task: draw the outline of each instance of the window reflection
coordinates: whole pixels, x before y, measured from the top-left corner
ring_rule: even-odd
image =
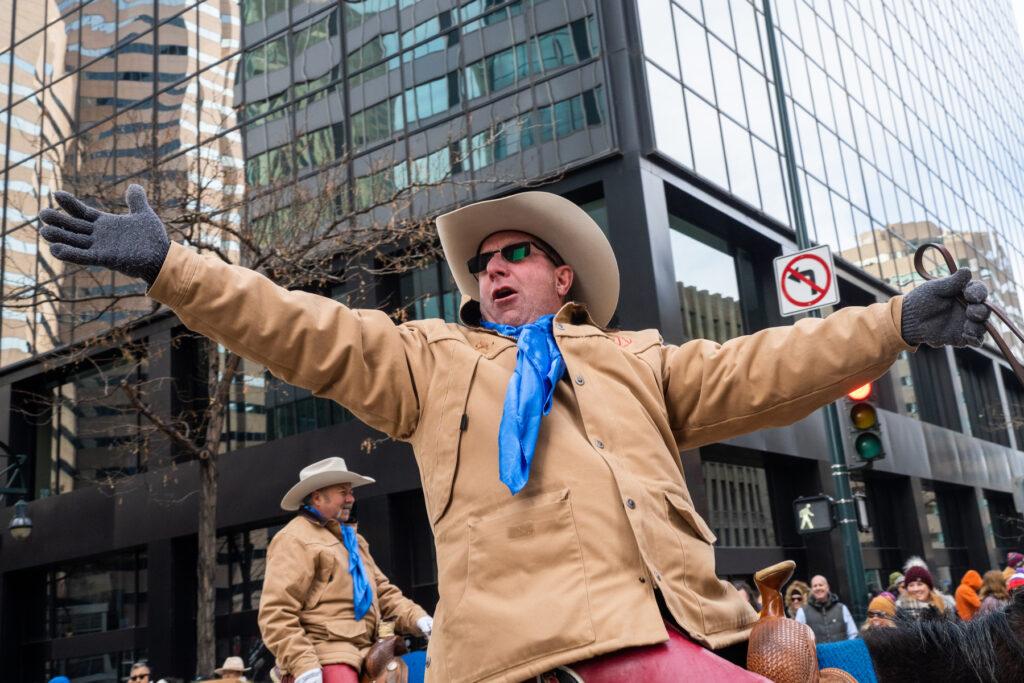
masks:
[[[399,278],[400,311],[403,318],[419,320],[437,318],[452,322],[457,322],[460,296],[446,262],[438,261],[402,274]]]
[[[46,573],[45,632],[37,635],[52,639],[104,632],[147,625],[146,553],[140,550],[126,552],[92,560],[62,564]]]
[[[745,332],[734,256],[730,255],[728,245],[721,239],[670,213],[669,219],[672,253],[683,316],[684,334],[689,339],[708,339],[722,343]]]
[[[228,614],[258,609],[266,567],[266,552],[272,538],[283,525],[273,526],[219,535],[217,555],[218,568],[215,585],[217,614]]]
[[[138,415],[128,397],[119,386],[123,378],[135,383],[145,379],[145,363],[122,362],[98,367],[77,373],[51,388],[45,396],[45,407],[33,412],[37,428],[36,452],[37,472],[36,480],[37,496],[53,495],[99,484],[110,485],[141,470],[145,463]]]
[[[924,510],[931,548],[942,549],[946,547],[946,541],[943,529],[943,521],[938,499],[937,495],[933,488],[929,486],[922,491]]]

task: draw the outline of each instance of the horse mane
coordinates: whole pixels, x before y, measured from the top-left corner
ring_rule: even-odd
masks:
[[[894,628],[869,628],[863,635],[879,681],[954,681],[967,680],[999,683],[1024,680],[1024,591],[1018,591],[1007,608],[976,617],[969,621],[951,621],[941,618],[927,618],[917,621],[898,620]]]

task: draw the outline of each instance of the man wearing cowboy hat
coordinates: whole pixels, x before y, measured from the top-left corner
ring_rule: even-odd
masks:
[[[228,680],[245,681],[245,672],[249,671],[249,667],[245,667],[242,658],[238,656],[228,656],[225,660],[221,667],[214,670],[222,681]]]
[[[965,271],[923,284],[907,296],[718,343],[698,339],[680,346],[664,344],[657,331],[623,332],[606,330],[617,305],[619,282],[616,260],[606,237],[584,211],[556,194],[529,192],[471,205],[437,218],[438,233],[449,265],[465,300],[459,325],[426,319],[397,325],[380,310],[356,310],[308,293],[287,291],[255,273],[171,243],[138,186],[128,189],[129,215],[102,214],[62,192],[54,195],[67,214],[48,209],[41,213],[54,256],[77,263],[106,266],[147,280],[151,297],[172,307],[184,324],[268,368],[284,380],[340,402],[369,425],[413,445],[437,549],[440,601],[427,666],[430,681],[519,681],[567,665],[586,671],[585,680],[615,680],[619,674],[593,670],[629,658],[674,671],[698,643],[717,650],[745,641],[756,615],[738,592],[715,575],[713,533],[695,510],[682,473],[678,451],[794,421],[883,373],[901,352],[920,344],[980,344],[986,289]],[[664,680],[665,674],[633,668],[648,683]],[[712,679],[747,675],[733,668],[708,674]]]
[[[265,645],[277,659],[277,665],[298,683],[356,683],[363,659],[377,637],[377,624],[382,620],[395,620],[399,631],[429,637],[433,619],[418,605],[403,596],[376,565],[363,538],[347,523],[355,500],[352,489],[375,481],[347,469],[344,459],[332,456],[301,469],[298,482],[282,498],[281,509],[300,513],[274,536],[268,549],[258,622]]]

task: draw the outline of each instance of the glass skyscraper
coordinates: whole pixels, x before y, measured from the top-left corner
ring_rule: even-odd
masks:
[[[150,658],[156,676],[194,677],[195,512],[196,462],[165,439],[151,438],[146,417],[119,387],[122,381],[139,383],[155,415],[186,422],[205,395],[206,352],[166,309],[156,310],[138,282],[101,269],[71,268],[53,258],[37,234],[38,214],[62,188],[115,212],[127,183],[140,182],[180,240],[245,264],[244,239],[302,226],[329,219],[351,228],[388,224],[397,214],[428,219],[447,208],[537,185],[562,194],[586,209],[610,237],[624,282],[615,327],[658,327],[671,344],[702,337],[718,343],[788,321],[780,315],[770,261],[796,247],[763,0],[0,0],[0,145],[3,167],[0,322],[0,472],[26,455],[26,464],[6,472],[4,505],[26,497],[35,530],[22,545],[5,538],[0,555],[0,658],[13,681],[65,674],[80,682],[120,681],[133,659]],[[997,302],[1022,321],[1024,178],[1023,58],[1008,1],[771,0],[804,213],[813,241],[832,247],[843,306],[881,302],[920,283],[912,262],[917,245],[940,241],[989,285]],[[991,345],[978,349],[923,349],[904,355],[876,384],[887,457],[854,477],[854,490],[867,496],[872,528],[860,534],[869,583],[879,584],[911,553],[924,556],[941,584],[1024,546],[1024,390]],[[219,452],[217,658],[257,653],[256,619],[267,544],[286,519],[276,504],[303,464],[334,454],[381,482],[359,500],[360,527],[393,582],[430,609],[436,600],[436,559],[413,460],[406,445],[381,440],[343,408],[286,384],[247,360],[232,385]],[[841,548],[835,538],[807,544],[792,521],[792,499],[834,489],[820,413],[792,425],[682,452],[679,458],[696,506],[717,535],[716,566],[722,578],[741,578],[782,558],[794,559],[801,579],[821,572],[845,587]],[[396,318],[457,317],[459,298],[445,263],[425,260],[406,272],[380,276],[362,302]],[[316,291],[346,303],[351,291],[333,284]],[[250,678],[267,680],[259,661]]]

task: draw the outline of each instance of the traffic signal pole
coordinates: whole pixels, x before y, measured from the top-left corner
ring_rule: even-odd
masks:
[[[837,408],[834,402],[824,407],[826,432],[831,464],[831,473],[835,483],[837,521],[841,537],[849,583],[848,602],[857,616],[862,619],[866,615],[867,590],[857,523],[857,513],[851,487]],[[775,81],[775,91],[791,201],[793,209],[793,221],[798,249],[803,250],[814,246],[810,241],[807,230],[795,158],[794,148],[785,97],[784,82],[778,51],[770,0],[763,0],[763,6],[772,73]],[[821,317],[819,309],[808,313],[813,317]]]

